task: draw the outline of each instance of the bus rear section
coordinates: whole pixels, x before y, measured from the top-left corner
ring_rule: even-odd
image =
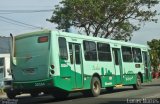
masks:
[[[12,57],[11,66],[13,78],[13,87],[14,91],[10,92],[7,93],[8,97],[11,98],[15,97],[16,95],[24,92],[31,93],[33,96],[39,92],[35,93],[38,88],[43,88],[47,86],[51,86],[51,81],[49,77],[49,61],[50,43],[50,32],[46,33],[41,32],[41,33],[28,34],[17,36],[14,38],[13,38]]]

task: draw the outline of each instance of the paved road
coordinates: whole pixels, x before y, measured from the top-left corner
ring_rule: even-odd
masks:
[[[159,104],[160,102],[160,101],[157,100],[157,98],[160,98],[160,79],[154,79],[153,81],[149,83],[143,84],[143,89],[137,90],[133,90],[132,86],[126,87],[128,86],[126,86],[122,88],[116,88],[113,93],[109,93],[104,90],[102,90],[102,92],[100,96],[96,97],[85,97],[80,93],[74,93],[70,94],[69,98],[65,100],[56,100],[51,96],[41,96],[34,98],[33,98],[29,96],[24,95],[22,96],[18,96],[18,103],[21,104],[105,104],[107,103],[118,104],[116,103],[121,104],[128,103],[132,104],[135,103],[140,104],[138,103],[149,104]],[[155,98],[153,99],[148,99],[150,98]],[[5,99],[5,96],[4,97]]]

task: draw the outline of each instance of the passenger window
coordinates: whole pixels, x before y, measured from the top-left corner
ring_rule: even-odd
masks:
[[[67,50],[66,39],[62,37],[59,37],[58,40],[59,44],[60,58],[66,60],[68,59]],[[56,50],[55,49],[55,51],[56,51]]]
[[[98,57],[100,61],[111,61],[111,56],[110,45],[105,43],[97,43],[98,53]]]
[[[73,44],[69,43],[69,47],[70,59],[72,65],[73,63],[73,52],[72,45]]]
[[[81,49],[80,51],[80,45],[75,43],[76,44],[72,43],[69,43],[69,47],[70,57],[71,64],[76,63],[77,64],[81,64],[81,51],[80,53]],[[75,61],[75,62],[72,61],[76,60]],[[74,49],[74,53],[73,51]]]
[[[132,55],[131,47],[123,46],[122,47],[122,51],[123,61],[126,62],[133,62]]]
[[[75,48],[75,52],[76,64],[81,64],[80,61],[80,45],[77,45],[76,43]]]
[[[143,51],[142,54],[143,52],[143,62],[146,68],[147,67],[148,67],[150,63],[150,59],[148,54],[147,56],[147,52]]]
[[[132,48],[133,56],[134,63],[135,62],[142,62],[142,60],[141,49],[139,48]]]
[[[85,60],[90,61],[96,61],[97,59],[97,54],[96,47],[96,43],[95,42],[87,41],[83,41],[84,51]]]

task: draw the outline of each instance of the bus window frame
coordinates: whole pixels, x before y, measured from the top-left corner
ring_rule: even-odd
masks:
[[[97,53],[99,61],[104,61],[111,62],[112,61],[112,57],[110,44],[107,43],[97,42],[97,49],[98,55]],[[108,57],[109,54],[109,59],[107,58],[105,60],[100,59],[100,54],[102,54],[102,53],[107,55],[105,56]],[[105,46],[106,50],[107,51],[104,51],[100,50],[99,45],[101,44],[102,46],[102,44],[107,46],[107,49]],[[109,50],[108,51],[108,49],[109,49]]]
[[[132,53],[132,47],[129,46],[121,46],[121,51],[122,51],[122,59],[123,59],[123,62],[129,62],[129,63],[132,63],[133,62],[133,53]],[[130,51],[128,51],[130,53],[128,56],[127,54],[124,54],[124,52],[126,52],[126,49],[125,49],[125,51],[124,51],[124,48],[130,48]],[[131,58],[129,59],[126,58],[126,55],[127,55],[127,58],[130,54]],[[126,59],[123,58],[126,58]],[[124,56],[125,55],[125,57]],[[129,61],[129,60],[131,60]],[[127,59],[127,60],[126,60]]]
[[[59,58],[63,60],[68,60],[68,50],[67,50],[67,42],[65,37],[58,37],[58,45],[59,45],[58,49],[59,48]],[[62,51],[61,50],[62,48],[60,47],[60,40],[59,39],[65,39],[62,41],[61,42],[64,42],[65,43],[65,49],[62,50],[65,50],[65,52],[62,53],[65,53],[65,56],[63,54],[61,54]],[[65,41],[64,41],[65,40]],[[64,47],[63,47],[64,48]]]
[[[97,61],[98,59],[98,55],[96,42],[91,41],[83,40],[83,47],[84,55],[84,59],[87,61]],[[89,54],[91,53],[95,53],[93,54],[92,55],[94,58],[94,59],[90,57],[89,59],[86,59],[86,53],[89,52]],[[93,46],[93,45],[90,44],[93,43],[94,45],[94,47],[93,49],[96,51],[92,51],[90,47],[91,46]],[[90,48],[86,49],[87,44],[86,46],[86,42],[87,43],[89,47]],[[94,54],[96,54],[95,57],[94,56]],[[91,55],[90,55],[90,56],[91,56]]]

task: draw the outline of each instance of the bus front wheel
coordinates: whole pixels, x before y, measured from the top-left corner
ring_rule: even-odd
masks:
[[[99,78],[95,77],[93,77],[91,83],[91,92],[92,96],[96,97],[96,96],[100,95],[101,90],[101,86]]]
[[[133,88],[137,90],[141,89],[142,87],[142,85],[140,84],[142,84],[140,75],[137,75],[136,85],[135,83],[133,86]]]

